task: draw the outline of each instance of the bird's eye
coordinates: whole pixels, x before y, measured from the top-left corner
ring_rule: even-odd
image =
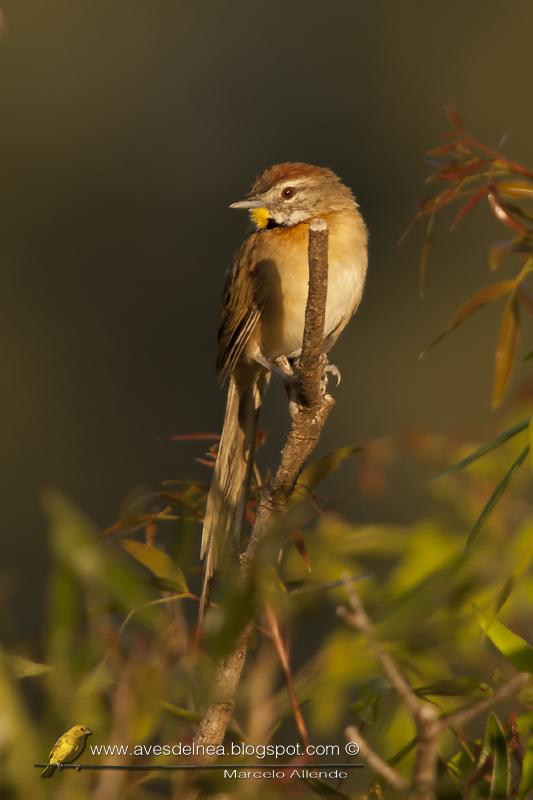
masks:
[[[289,200],[295,195],[296,191],[294,188],[289,186],[284,188],[281,193],[281,196],[283,200]]]

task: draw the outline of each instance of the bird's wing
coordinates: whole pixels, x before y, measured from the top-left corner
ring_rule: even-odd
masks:
[[[258,321],[260,313],[256,280],[252,273],[254,264],[254,252],[257,234],[253,234],[245,240],[236,257],[232,268],[227,277],[223,297],[222,311],[218,337],[217,371],[221,380],[226,379],[234,369]]]
[[[58,753],[61,753],[68,739],[67,734],[65,733],[60,736],[54,745],[49,755],[49,760],[52,761],[52,760],[56,761],[60,760],[58,757]]]

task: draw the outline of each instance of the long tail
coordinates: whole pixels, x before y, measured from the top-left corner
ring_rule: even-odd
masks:
[[[252,380],[238,381],[233,376],[229,383],[224,423],[213,478],[208,496],[201,545],[201,557],[206,559],[199,619],[203,620],[208,601],[210,587],[219,556],[232,531],[235,545],[239,547],[253,465],[258,414],[260,409],[263,379],[256,374]]]
[[[52,776],[56,768],[56,764],[50,764],[45,768],[41,774],[42,779],[43,778],[48,778]]]

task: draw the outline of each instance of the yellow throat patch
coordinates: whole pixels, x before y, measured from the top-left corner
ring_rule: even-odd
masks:
[[[269,218],[269,214],[267,208],[256,208],[249,211],[251,220],[257,229],[263,229],[267,227]]]

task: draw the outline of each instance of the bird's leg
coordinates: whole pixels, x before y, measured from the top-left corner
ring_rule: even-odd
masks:
[[[270,361],[259,354],[255,356],[255,361],[264,368],[270,371],[282,380],[286,387],[293,387],[297,382],[297,377],[291,367],[287,358],[284,355],[272,361]]]
[[[57,765],[58,770],[61,771],[63,767],[63,762],[57,762],[56,767]]]

